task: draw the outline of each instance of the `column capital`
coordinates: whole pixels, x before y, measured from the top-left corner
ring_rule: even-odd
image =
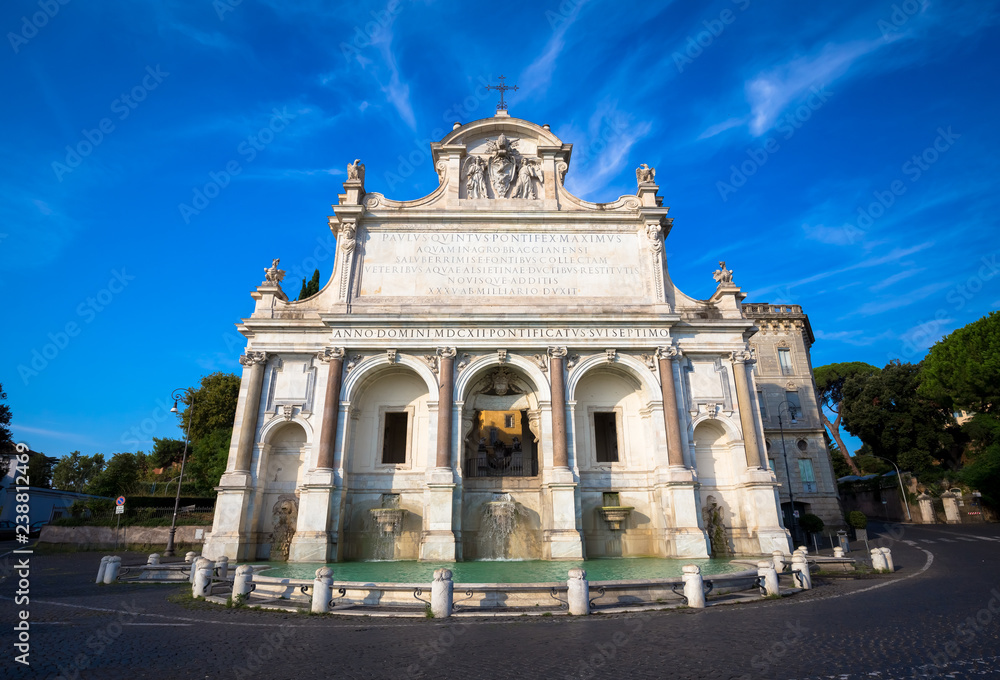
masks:
[[[748,348],[744,348],[744,349],[736,351],[730,353],[730,359],[735,363],[740,363],[748,365],[756,364],[756,359],[752,350]]]
[[[343,360],[346,354],[346,348],[342,347],[326,347],[318,353],[317,356],[320,361],[326,363],[335,360]]]
[[[457,349],[453,347],[439,347],[435,349],[437,354],[438,355],[443,358],[453,358],[457,356]]]
[[[245,354],[238,359],[240,363],[245,366],[249,366],[266,363],[268,356],[267,352],[247,350]]]
[[[664,359],[671,361],[683,357],[683,352],[680,347],[673,345],[667,346],[656,347],[655,354],[658,359]]]
[[[547,348],[547,352],[551,357],[560,359],[567,357],[568,351],[566,347],[553,346]]]

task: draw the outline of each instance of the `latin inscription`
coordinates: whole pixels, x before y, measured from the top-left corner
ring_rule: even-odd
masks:
[[[540,328],[536,327],[480,328],[362,328],[332,328],[332,339],[471,339],[542,339],[565,340],[608,339],[647,339],[670,338],[669,328],[632,327],[588,328]]]
[[[524,296],[639,297],[643,296],[637,238],[634,234],[560,234],[538,233],[397,233],[375,232],[366,244],[361,295],[466,297],[471,296]]]

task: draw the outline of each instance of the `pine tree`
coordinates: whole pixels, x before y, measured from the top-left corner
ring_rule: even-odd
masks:
[[[311,279],[307,282],[304,277],[298,298],[298,300],[303,300],[312,296],[318,293],[320,288],[320,273],[318,269],[315,269]]]

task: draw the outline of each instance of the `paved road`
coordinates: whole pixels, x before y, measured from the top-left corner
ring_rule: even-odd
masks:
[[[203,603],[183,603],[167,598],[183,591],[184,587],[129,584],[103,588],[93,585],[100,554],[33,556],[30,577],[30,669],[14,662],[17,578],[9,575],[0,584],[0,678],[132,679],[307,678],[612,678],[836,678],[844,680],[938,677],[1000,677],[1000,525],[967,527],[890,526],[883,539],[892,547],[898,572],[890,579],[821,581],[812,592],[782,601],[632,615],[437,621],[299,616],[223,608]]]

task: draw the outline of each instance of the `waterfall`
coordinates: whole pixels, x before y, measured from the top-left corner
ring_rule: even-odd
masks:
[[[515,530],[519,511],[516,503],[508,492],[498,492],[493,494],[493,500],[486,503],[484,507],[484,514],[481,525],[480,539],[483,546],[482,559],[495,560],[510,559],[510,539]]]

